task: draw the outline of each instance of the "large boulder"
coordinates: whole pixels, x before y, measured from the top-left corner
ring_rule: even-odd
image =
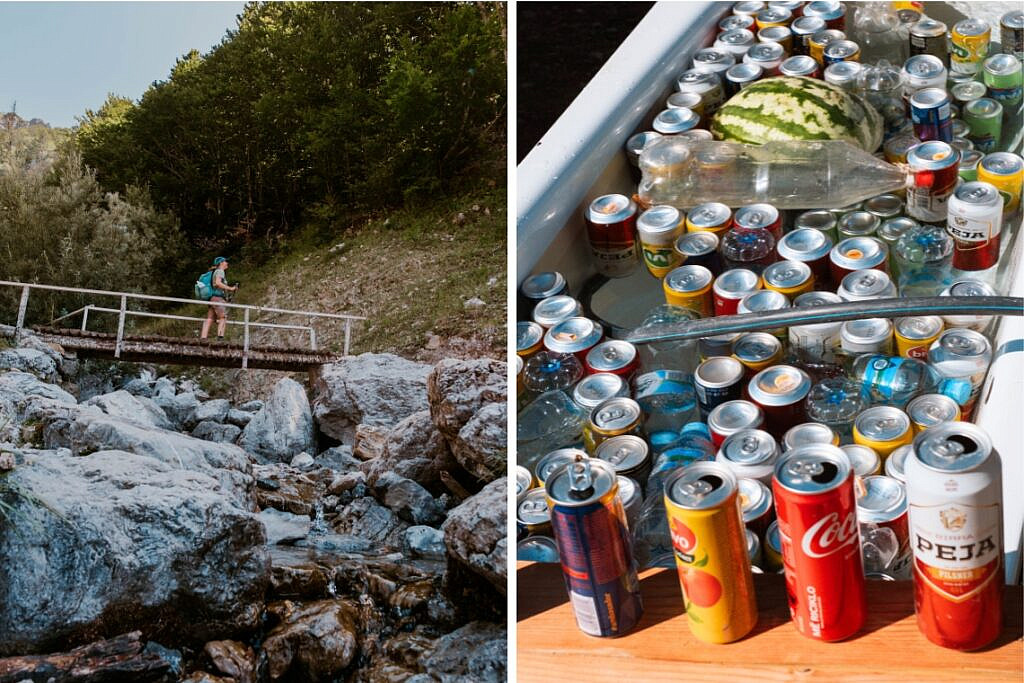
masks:
[[[0,350],[0,369],[13,369],[29,373],[45,381],[54,382],[59,379],[58,364],[51,356],[39,350],[19,347],[17,348]]]
[[[495,402],[505,403],[507,395],[507,363],[491,359],[460,360],[456,359],[445,359],[436,365],[429,375],[427,386],[431,416],[440,432],[450,441],[455,439],[463,427],[484,405]]]
[[[381,505],[370,495],[356,499],[339,510],[333,524],[334,530],[339,533],[356,536],[394,548],[401,548],[404,543],[404,532],[410,526],[388,508]]]
[[[452,452],[455,458],[463,468],[481,481],[488,482],[505,475],[507,466],[507,406],[505,402],[485,404],[470,418],[451,442]]]
[[[359,621],[357,608],[349,602],[341,600],[324,600],[299,606],[288,601],[271,604],[269,610],[282,622],[268,634],[262,644],[262,649],[267,659],[269,677],[272,682],[289,676],[289,680],[299,680],[313,682],[337,680],[354,658],[358,650],[356,625]]]
[[[504,596],[506,592],[507,560],[506,514],[507,510],[507,480],[502,477],[485,486],[481,491],[450,511],[442,527],[449,556],[486,580]]]
[[[427,525],[439,523],[444,517],[444,509],[431,495],[428,491],[414,481],[400,476],[393,472],[388,472],[378,478],[375,484],[375,492],[379,500],[402,519],[416,525]]]
[[[289,462],[296,454],[315,451],[313,424],[309,400],[303,387],[297,382],[289,378],[283,378],[275,386],[270,398],[248,423],[243,430],[238,442],[246,451],[267,462]]]
[[[173,395],[158,394],[154,393],[154,401],[165,413],[176,429],[186,430],[195,425],[195,413],[201,403],[194,393],[184,393]]]
[[[203,402],[197,407],[193,416],[194,423],[198,423],[204,421],[225,422],[230,408],[230,403],[225,399],[215,399]]]
[[[310,516],[313,512],[315,504],[323,496],[333,480],[333,472],[323,469],[304,472],[283,464],[269,464],[267,465],[254,465],[252,471],[256,479],[258,504],[261,509],[273,508],[299,515]]]
[[[141,426],[169,430],[175,429],[164,410],[151,399],[134,395],[125,390],[119,390],[111,393],[95,396],[83,402],[83,405],[96,406],[105,414],[123,419]]]
[[[23,463],[7,475],[3,503],[9,507],[0,521],[0,656],[47,651],[74,643],[137,629],[162,642],[199,642],[251,629],[258,626],[264,590],[270,577],[262,523],[204,472],[182,469],[152,457],[117,451],[99,451],[82,458],[58,451],[22,452]]]
[[[198,423],[192,431],[192,436],[201,439],[218,443],[234,443],[242,431],[240,427],[232,424],[218,422],[210,420],[205,420]]]
[[[0,395],[10,399],[16,406],[23,403],[29,396],[38,396],[69,404],[76,404],[77,400],[73,395],[55,385],[42,381],[32,374],[17,370],[0,373]]]
[[[435,679],[449,683],[500,683],[506,680],[507,654],[507,631],[502,625],[482,621],[473,621],[437,640],[432,651],[422,657],[420,662],[425,671]]]
[[[306,538],[310,532],[311,520],[307,515],[298,515],[271,508],[260,511],[259,518],[266,530],[267,545],[286,544]]]
[[[447,442],[433,423],[429,411],[423,410],[409,416],[397,424],[384,438],[382,454],[366,462],[363,467],[369,483],[374,484],[380,476],[387,472],[393,472],[403,477],[413,480],[435,493],[440,493],[442,488],[440,473],[446,470],[453,470],[457,464],[451,453]]]
[[[346,358],[342,362],[324,365],[314,387],[313,411],[320,430],[332,438],[348,443],[352,442],[356,426],[363,424],[389,428],[413,413],[427,409],[426,381],[431,367],[390,354],[366,353]]]

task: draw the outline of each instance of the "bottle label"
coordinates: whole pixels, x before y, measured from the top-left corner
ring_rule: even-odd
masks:
[[[863,385],[872,388],[886,399],[891,399],[893,395],[897,377],[905,359],[878,355],[871,358],[864,368]]]
[[[1001,510],[999,504],[979,506],[961,504],[956,502],[933,505],[910,505],[911,535],[915,568],[918,578],[928,584],[930,588],[953,602],[962,602],[976,595],[990,582],[1001,578]]]

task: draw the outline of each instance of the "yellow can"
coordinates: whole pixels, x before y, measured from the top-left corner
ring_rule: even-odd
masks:
[[[731,209],[726,204],[715,202],[708,202],[693,207],[688,213],[685,224],[687,232],[710,232],[720,236],[731,227],[733,218]]]
[[[937,340],[944,327],[943,319],[938,316],[916,316],[897,319],[894,330],[898,353],[902,357],[927,361],[928,350],[932,343]]]
[[[756,13],[755,18],[756,27],[758,31],[766,28],[783,26],[788,27],[792,20],[792,13],[788,9],[781,7],[768,7]]]
[[[809,55],[818,63],[819,67],[824,68],[824,52],[825,48],[829,43],[846,39],[846,35],[842,31],[836,30],[825,30],[817,32],[811,36],[808,42]]]
[[[950,69],[954,72],[975,74],[981,69],[982,63],[987,56],[991,34],[991,29],[985,21],[973,18],[967,18],[955,23],[950,33]]]
[[[1024,183],[1024,162],[1019,155],[1008,152],[996,152],[984,156],[978,164],[977,171],[977,180],[986,182],[995,186],[1003,197],[1004,201],[1003,213],[1004,217],[1014,214],[1020,206],[1022,190],[1022,183]]]
[[[764,288],[778,292],[786,296],[791,300],[803,293],[813,290],[815,281],[812,271],[806,262],[783,260],[769,265],[762,273]]]
[[[613,397],[604,401],[594,408],[583,430],[584,445],[587,453],[593,455],[600,444],[612,437],[629,434],[639,436],[643,419],[643,413],[638,403],[632,399],[625,397]]]
[[[650,273],[657,278],[663,278],[683,261],[682,255],[673,250],[675,241],[683,232],[684,228],[682,213],[674,207],[660,204],[645,211],[638,218],[636,224],[644,262]]]
[[[537,323],[532,321],[521,321],[517,323],[517,356],[526,359],[543,348],[544,328]]]
[[[764,537],[763,550],[763,559],[764,569],[766,573],[781,573],[784,567],[783,563],[781,541],[779,533],[777,520],[773,520],[768,527]]]
[[[775,335],[765,332],[744,333],[733,343],[732,356],[741,362],[746,367],[745,376],[751,377],[761,370],[776,364],[782,360],[783,350],[782,343]]]
[[[712,315],[713,304],[712,291],[712,283],[714,278],[710,270],[700,265],[684,265],[674,269],[665,276],[663,284],[667,304],[688,308],[697,312],[702,317],[708,317]]]
[[[903,410],[889,406],[875,406],[863,410],[854,421],[853,432],[854,443],[867,446],[877,453],[883,466],[886,458],[899,446],[911,444],[913,439],[913,431],[910,418]]]
[[[686,467],[674,469],[665,482],[665,507],[690,630],[697,639],[713,643],[728,643],[742,638],[752,630],[758,620],[751,566],[738,494],[737,480],[726,466],[713,462],[695,462]]]

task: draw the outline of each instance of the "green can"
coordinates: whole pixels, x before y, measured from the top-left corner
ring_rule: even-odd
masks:
[[[985,154],[975,149],[962,152],[958,173],[960,178],[967,182],[977,180],[977,173],[978,165]]]
[[[984,97],[970,102],[964,107],[963,118],[970,128],[968,139],[974,143],[976,149],[984,153],[988,153],[997,151],[1001,133],[1003,106],[992,98]]]
[[[983,80],[988,92],[988,96],[1000,103],[1006,112],[1013,112],[1022,102],[1022,86],[1024,86],[1024,73],[1021,62],[1014,56],[1010,54],[999,54],[985,60],[983,68]]]

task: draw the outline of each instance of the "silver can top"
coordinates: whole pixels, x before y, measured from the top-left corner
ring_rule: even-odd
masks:
[[[752,522],[765,514],[772,507],[773,497],[770,489],[760,480],[748,478],[738,478],[739,500],[744,523]]]
[[[927,170],[938,170],[955,165],[959,162],[960,151],[944,142],[932,140],[916,145],[907,152],[907,162],[914,171]]]
[[[745,296],[738,304],[737,312],[741,314],[780,310],[785,309],[790,307],[790,303],[787,297],[783,294],[774,290],[760,290]]]
[[[715,252],[718,248],[719,243],[719,239],[717,235],[711,232],[692,232],[681,235],[676,241],[674,245],[674,250],[679,253],[688,257],[699,256]]]
[[[863,487],[860,491],[856,501],[858,521],[878,523],[889,521],[897,518],[906,513],[908,506],[906,491],[904,484],[897,479],[882,475],[873,475],[862,479]]]
[[[606,440],[598,445],[593,456],[610,464],[619,473],[624,473],[642,467],[649,458],[649,448],[647,442],[638,436],[630,435],[620,435]]]
[[[989,457],[993,451],[992,443],[986,432],[973,423],[961,422],[950,422],[945,424],[934,426],[922,432],[914,439],[913,446],[914,457],[924,466],[935,471],[953,473],[970,471],[982,465]]]
[[[743,84],[751,83],[760,79],[765,74],[763,69],[759,64],[748,62],[744,62],[730,67],[725,73],[725,78],[732,83]]]
[[[754,363],[764,361],[773,357],[781,351],[781,343],[778,338],[769,333],[757,332],[744,334],[733,343],[733,355],[740,360]]]
[[[903,202],[898,196],[891,194],[882,194],[868,199],[864,203],[864,210],[873,214],[883,220],[899,216],[903,208]]]
[[[928,54],[918,54],[907,59],[904,63],[902,69],[908,76],[921,80],[929,80],[935,78],[946,71],[944,64],[938,57]]]
[[[713,287],[715,292],[728,298],[739,298],[743,295],[759,290],[762,282],[760,276],[748,269],[736,268],[725,271],[715,279]]]
[[[792,304],[796,307],[806,307],[817,306],[841,303],[843,299],[833,292],[821,291],[812,291],[799,295]]]
[[[759,228],[767,228],[773,226],[779,219],[780,215],[778,209],[770,204],[762,203],[744,206],[736,210],[734,218],[735,227],[750,229]]]
[[[899,216],[884,220],[879,227],[876,233],[878,237],[887,242],[896,242],[900,236],[910,229],[919,225],[914,219],[907,217]]]
[[[724,32],[736,29],[748,29],[755,25],[755,18],[751,15],[741,14],[743,15],[730,15],[725,17],[719,21],[718,26],[720,32]]]
[[[801,369],[787,365],[776,365],[760,371],[751,379],[747,389],[752,400],[763,406],[767,405],[771,406],[788,405],[804,399],[809,392],[812,382],[808,374]]]
[[[792,12],[788,9],[784,7],[774,6],[770,6],[757,13],[756,18],[758,22],[765,23],[787,23],[792,17]]]
[[[532,525],[538,525],[550,522],[550,511],[546,501],[545,493],[545,488],[536,488],[527,492],[523,500],[518,503],[517,508],[517,520],[525,524]]]
[[[818,16],[803,16],[794,19],[791,25],[791,29],[795,34],[804,35],[812,35],[826,29],[825,20]]]
[[[532,474],[530,472],[527,468],[521,465],[516,465],[516,477],[517,497],[530,490],[533,480]]]
[[[956,421],[960,416],[961,412],[957,403],[951,398],[943,394],[922,394],[911,400],[907,405],[906,411],[911,420],[917,425],[929,428],[947,422]]]
[[[862,411],[854,421],[854,430],[873,441],[882,442],[888,442],[896,440],[904,436],[912,429],[910,419],[904,411],[891,406],[873,406]]]
[[[996,296],[995,290],[988,284],[980,281],[972,280],[962,280],[953,283],[940,294],[943,296],[954,296],[958,297],[973,296]]]
[[[838,266],[847,270],[856,270],[873,267],[884,263],[888,256],[888,246],[880,240],[874,237],[868,236],[864,237],[849,237],[839,242],[830,252],[830,259]]]
[[[883,297],[892,297],[896,295],[895,287],[891,279],[885,272],[874,269],[861,269],[853,272],[845,276],[841,282],[839,294],[842,298],[850,300],[862,300]]]
[[[979,168],[994,175],[1012,175],[1021,171],[1024,166],[1024,159],[1019,155],[1009,152],[995,152],[985,155],[979,163]]]
[[[782,289],[789,289],[805,284],[811,277],[811,269],[805,262],[793,260],[782,260],[768,266],[762,274],[765,284]]]
[[[1002,115],[1003,111],[1003,107],[997,100],[987,97],[981,97],[964,104],[964,113],[977,118],[995,118]]]
[[[892,335],[893,329],[892,323],[888,319],[878,318],[869,318],[843,322],[841,330],[841,339],[850,344],[877,344],[885,341]]]
[[[991,207],[1002,204],[1002,198],[996,187],[988,183],[981,181],[970,181],[962,184],[954,190],[954,195],[958,201],[968,204],[985,207]]]
[[[715,433],[725,435],[735,433],[743,429],[756,428],[763,424],[764,414],[760,407],[750,401],[742,400],[731,400],[718,405],[710,412],[707,422],[709,429]]]
[[[846,59],[855,55],[860,51],[860,47],[856,42],[848,40],[835,40],[827,44],[824,50],[824,55],[830,59]]]
[[[827,82],[836,85],[841,85],[854,84],[864,67],[861,63],[852,61],[840,61],[830,65],[825,69],[824,78]]]
[[[554,505],[560,506],[577,507],[588,505],[601,500],[603,496],[617,489],[617,475],[610,465],[600,460],[587,459],[581,461],[577,461],[565,467],[558,469],[546,483],[545,489],[548,497]]]
[[[672,470],[665,483],[666,496],[673,504],[688,509],[700,510],[718,507],[735,494],[737,487],[737,480],[727,467],[713,462],[695,462],[685,467]]]
[[[991,344],[985,336],[978,332],[970,329],[955,328],[944,331],[934,343],[929,347],[928,358],[933,365],[941,363],[956,367],[951,369],[959,370],[963,368],[965,374],[970,374],[984,368],[991,362],[992,354]]]
[[[573,390],[573,401],[584,408],[593,409],[609,398],[628,395],[629,388],[624,379],[618,375],[606,372],[598,372],[585,377],[577,383]]]
[[[748,29],[734,29],[720,33],[715,40],[715,45],[735,46],[737,47],[751,45],[754,43],[755,39],[754,33]]]
[[[546,331],[544,338],[545,345],[551,350],[566,353],[575,353],[591,347],[599,341],[603,335],[603,329],[600,324],[588,318],[578,316],[564,320]]]
[[[751,429],[747,428],[736,432],[727,437],[720,448],[720,452],[725,459],[738,465],[751,466],[771,463],[779,456],[779,447],[775,440],[769,433],[759,429]]]
[[[745,16],[751,16],[755,15],[765,7],[765,3],[758,0],[744,0],[734,3],[732,8],[732,12],[734,15]]]
[[[731,52],[712,47],[698,49],[694,54],[692,59],[693,69],[700,71],[710,71],[714,72],[723,71],[729,66],[735,64],[735,57]]]
[[[944,324],[942,318],[938,316],[913,316],[896,319],[895,332],[905,338],[911,340],[919,340],[930,339],[939,333],[942,329]]]
[[[1010,28],[1019,29],[1024,27],[1024,10],[1014,10],[1003,15],[1000,20],[1001,25]]]
[[[725,225],[730,219],[732,214],[731,210],[727,205],[717,202],[708,202],[697,205],[691,209],[687,215],[687,222],[697,228],[714,228]]]
[[[549,297],[538,302],[533,311],[533,320],[544,328],[549,328],[569,318],[581,316],[583,312],[582,305],[573,297],[566,295],[558,295]]]
[[[946,23],[927,17],[923,17],[909,28],[912,35],[923,37],[934,37],[945,36],[947,29]]]
[[[536,345],[543,339],[545,329],[535,322],[531,321],[521,321],[517,323],[517,352],[521,352],[531,348]]]
[[[543,485],[557,469],[570,463],[575,462],[580,459],[586,459],[588,456],[586,452],[580,449],[574,448],[561,448],[548,453],[538,461],[535,470],[538,481]]]
[[[786,52],[781,44],[773,42],[763,42],[754,45],[749,49],[744,58],[754,62],[771,62],[780,61]]]
[[[642,416],[642,412],[638,403],[629,397],[612,397],[596,407],[591,415],[591,421],[594,427],[603,431],[615,431],[626,430],[637,424]]]
[[[812,261],[825,257],[831,250],[833,246],[831,239],[821,230],[813,227],[799,227],[784,235],[777,245],[779,257],[787,260]],[[835,220],[829,212],[816,212],[808,213],[828,215],[830,220],[828,229],[834,226]]]
[[[811,57],[807,55],[796,55],[786,59],[780,64],[779,69],[780,74],[786,76],[803,76],[812,73],[817,70],[818,66],[816,61]]]
[[[694,69],[690,69],[681,73],[677,79],[677,89],[684,92],[691,91],[700,91],[720,87],[721,83],[720,77],[717,73],[708,71],[699,71]]]
[[[885,464],[885,474],[902,482],[906,483],[905,470],[905,463],[907,458],[913,451],[913,446],[909,444],[896,448],[887,458]]]
[[[813,228],[822,231],[831,231],[836,225],[836,218],[834,212],[827,210],[813,210],[803,212],[796,217],[794,224],[796,229],[807,228]]]
[[[875,473],[879,470],[880,458],[875,450],[865,445],[859,444],[850,444],[839,447],[847,457],[855,474],[862,477],[868,476]]]
[[[988,23],[981,19],[973,17],[968,17],[957,22],[953,27],[953,32],[958,33],[964,36],[977,36],[982,35],[990,31]]]
[[[848,457],[837,447],[826,444],[814,444],[796,448],[783,455],[776,465],[774,479],[784,488],[799,494],[818,494],[838,488],[847,482],[851,473],[851,469]]]
[[[699,93],[689,92],[674,92],[666,99],[666,108],[675,108],[684,107],[695,111],[701,106],[703,99]]]
[[[594,199],[590,204],[586,212],[586,218],[593,224],[612,224],[619,223],[637,214],[637,205],[629,197],[619,194],[607,194]]]
[[[631,504],[640,504],[640,491],[639,486],[634,480],[627,476],[617,475],[618,490],[618,494],[624,506],[628,509]]]
[[[637,349],[632,343],[622,340],[612,340],[602,342],[594,346],[587,354],[586,362],[595,372],[612,372],[623,369],[635,361],[637,357]]]
[[[563,292],[566,288],[566,282],[562,274],[552,271],[533,274],[524,279],[520,286],[520,290],[524,297],[535,300],[540,300]]]
[[[788,451],[801,446],[812,444],[833,444],[837,441],[835,432],[827,425],[816,422],[808,422],[791,427],[783,436],[783,450]]]
[[[784,42],[792,36],[792,30],[786,26],[767,26],[757,32],[757,39],[762,42]]]
[[[940,88],[925,88],[916,92],[911,96],[910,101],[911,106],[918,108],[925,109],[937,108],[944,104],[949,104],[950,100],[949,96],[946,91]]]
[[[708,388],[719,388],[733,386],[744,375],[744,366],[736,359],[729,356],[715,356],[707,359],[698,365],[694,372],[694,382]]]
[[[870,236],[876,233],[881,221],[879,217],[867,211],[855,211],[845,214],[840,217],[837,224],[838,229],[841,233],[850,237],[861,236]]]
[[[678,134],[696,127],[700,120],[700,116],[692,110],[686,107],[675,107],[666,109],[660,112],[653,121],[652,126],[656,131],[664,135]]]

